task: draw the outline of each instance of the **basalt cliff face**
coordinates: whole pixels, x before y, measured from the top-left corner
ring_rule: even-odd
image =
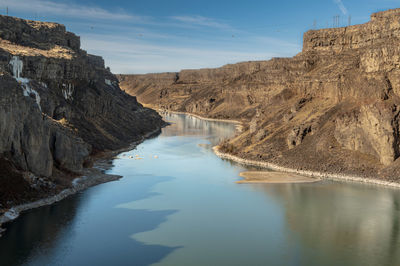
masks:
[[[276,58],[268,61],[252,62],[244,62],[215,69],[185,70],[178,73],[171,73],[140,75],[119,75],[121,87],[144,103],[158,108],[192,113],[213,118],[236,119],[245,122],[244,130],[235,138],[225,142],[221,146],[222,150],[247,159],[271,162],[287,167],[304,170],[358,175],[396,181],[400,181],[400,45],[400,8],[373,14],[369,23],[347,27],[307,31],[304,35],[303,51],[292,58]]]
[[[66,31],[65,26],[58,24],[31,21],[0,15],[0,211],[16,204],[36,199],[55,192],[71,185],[71,180],[82,172],[83,167],[89,165],[91,156],[103,151],[119,149],[151,132],[159,130],[163,123],[160,116],[154,111],[143,107],[135,98],[120,90],[117,78],[106,68],[101,57],[90,55],[80,48],[80,38],[72,33]]]

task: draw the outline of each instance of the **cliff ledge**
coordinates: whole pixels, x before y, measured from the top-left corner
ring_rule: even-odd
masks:
[[[106,68],[101,57],[91,55],[80,49],[80,38],[72,33],[66,31],[65,26],[58,24],[25,20],[6,16],[0,16],[0,198],[0,213],[11,206],[51,195],[71,186],[72,179],[82,174],[83,168],[91,165],[91,156],[102,152],[121,148],[151,132],[159,130],[163,123],[160,116],[154,111],[143,107],[135,98],[120,90],[118,79]]]
[[[296,169],[370,177],[399,182],[400,178],[400,36],[400,8],[373,14],[369,23],[347,27],[307,31],[304,35],[303,51],[292,58],[275,58],[269,61],[245,62],[214,69],[184,70],[178,73],[171,73],[140,75],[118,75],[121,87],[144,103],[149,104],[157,108],[192,113],[213,118],[242,120],[246,125],[243,132],[235,138],[221,144],[221,150],[246,159],[267,162]]]

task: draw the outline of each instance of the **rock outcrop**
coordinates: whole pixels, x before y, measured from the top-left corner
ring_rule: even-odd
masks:
[[[247,124],[242,133],[224,144],[230,152],[247,159],[266,161],[289,167],[306,170],[360,175],[399,181],[397,167],[400,155],[399,121],[400,99],[400,8],[372,14],[370,23],[355,26],[307,31],[304,35],[303,51],[292,58],[275,58],[269,61],[245,62],[214,69],[186,70],[176,73],[137,75],[120,75],[121,87],[144,103],[158,108],[193,113],[208,117],[241,120]]]
[[[85,165],[90,165],[90,156],[104,151],[119,149],[151,132],[159,130],[164,123],[156,112],[142,106],[135,98],[121,91],[117,78],[106,68],[101,57],[90,55],[80,48],[80,38],[72,33],[66,31],[65,27],[59,24],[31,21],[0,15],[0,162],[0,167],[5,166],[0,171],[0,194],[11,196],[1,197],[0,210],[17,203],[53,193],[70,185],[71,178],[80,174]],[[11,175],[16,186],[3,186],[8,183]],[[33,188],[30,194],[20,186]],[[37,180],[42,180],[41,185],[37,185]],[[26,199],[25,194],[32,195]]]

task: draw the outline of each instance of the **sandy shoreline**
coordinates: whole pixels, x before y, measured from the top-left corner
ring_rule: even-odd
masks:
[[[286,173],[290,173],[322,179],[328,179],[340,181],[347,181],[352,182],[373,184],[378,185],[391,187],[400,188],[400,183],[393,182],[376,179],[370,178],[366,178],[358,176],[354,176],[342,174],[329,173],[325,173],[313,171],[307,171],[284,167],[271,163],[245,159],[229,154],[224,153],[219,150],[219,146],[214,146],[213,150],[218,157],[234,161],[244,165],[255,166],[266,168],[272,170]]]
[[[312,183],[320,181],[321,179],[290,173],[270,171],[246,171],[238,174],[245,179],[237,181],[235,183],[242,184],[257,183],[280,184],[305,183]]]
[[[123,176],[106,174],[105,171],[109,170],[112,166],[112,161],[116,155],[133,149],[145,140],[158,133],[161,129],[158,129],[143,136],[137,141],[132,143],[127,147],[117,150],[108,152],[103,156],[95,161],[93,167],[84,169],[82,176],[73,180],[72,183],[72,187],[63,190],[59,193],[55,195],[35,201],[11,207],[9,210],[0,216],[0,238],[5,230],[1,228],[2,224],[10,222],[18,218],[22,212],[41,207],[53,204],[90,187],[109,182],[119,180]]]

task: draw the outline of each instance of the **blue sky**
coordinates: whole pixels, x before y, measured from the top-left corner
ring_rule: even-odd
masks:
[[[250,0],[246,1],[208,0],[197,1],[185,0],[112,0],[0,0],[0,13],[5,15],[7,6],[10,15],[24,18],[58,22],[66,25],[67,29],[81,36],[82,48],[91,53],[103,56],[113,73],[141,73],[175,71],[191,68],[218,67],[230,63],[254,60],[265,60],[274,57],[283,57],[292,56],[301,51],[303,33],[309,29],[333,27],[333,17],[339,14],[341,26],[348,25],[348,16],[351,16],[352,25],[368,22],[371,13],[391,8],[400,7],[400,2],[392,0],[287,0],[274,1]]]

